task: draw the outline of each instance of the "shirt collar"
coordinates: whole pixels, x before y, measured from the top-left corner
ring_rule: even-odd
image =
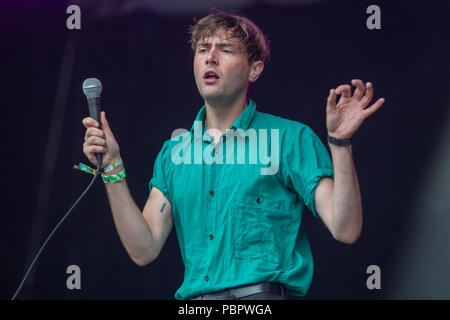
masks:
[[[256,111],[256,105],[253,100],[249,99],[249,103],[248,105],[234,122],[228,130],[234,129],[232,130],[243,129],[237,131],[242,137],[245,131],[247,131]],[[210,137],[205,137],[204,132],[206,128],[205,124],[206,112],[206,107],[204,104],[197,115],[193,125],[190,130],[190,131],[194,136],[204,140],[210,140]],[[195,127],[198,126],[199,122],[201,122],[201,130],[194,130]]]

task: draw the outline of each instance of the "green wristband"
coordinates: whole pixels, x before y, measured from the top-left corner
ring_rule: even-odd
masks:
[[[106,175],[102,174],[102,178],[104,183],[112,183],[119,182],[125,179],[126,175],[125,168],[123,168],[121,172],[117,173],[118,174]]]

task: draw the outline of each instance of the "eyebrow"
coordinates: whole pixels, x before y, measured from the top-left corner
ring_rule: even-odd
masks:
[[[216,43],[216,46],[220,48],[229,47],[236,47],[236,45],[232,43],[226,43],[222,42],[220,43]],[[198,47],[211,47],[211,42],[202,42],[198,44]]]

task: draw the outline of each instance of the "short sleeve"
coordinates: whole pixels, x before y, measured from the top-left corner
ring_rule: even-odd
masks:
[[[153,175],[149,183],[149,191],[151,192],[153,186],[160,190],[172,204],[171,193],[169,190],[167,176],[168,169],[167,164],[165,160],[168,147],[168,142],[166,142],[158,154],[154,164]]]
[[[333,177],[333,169],[331,159],[327,149],[311,128],[305,126],[300,129],[300,134],[291,136],[291,141],[287,144],[286,157],[284,165],[287,167],[283,170],[285,176],[284,179],[297,193],[304,201],[305,205],[311,210],[315,217],[318,217],[314,204],[315,190],[319,181],[323,177]]]

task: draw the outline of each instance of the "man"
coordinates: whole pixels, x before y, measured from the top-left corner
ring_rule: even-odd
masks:
[[[97,165],[95,153],[103,153],[104,180],[115,224],[122,243],[133,261],[142,267],[157,258],[174,224],[185,268],[184,282],[174,296],[179,299],[284,299],[287,294],[301,296],[306,294],[312,279],[313,263],[310,247],[301,220],[305,207],[321,218],[335,239],[350,244],[358,239],[362,226],[362,212],[360,191],[349,140],[364,120],[383,104],[384,99],[380,99],[370,107],[366,109],[373,95],[373,86],[358,79],[351,80],[356,89],[352,96],[350,85],[341,85],[329,92],[326,109],[328,138],[332,161],[324,145],[309,127],[300,123],[256,111],[255,103],[247,98],[249,85],[257,80],[264,68],[264,61],[269,55],[268,42],[259,28],[251,20],[221,12],[214,12],[197,22],[191,29],[191,42],[194,53],[194,73],[196,84],[205,104],[199,112],[191,130],[166,141],[155,162],[153,176],[150,182],[150,196],[142,212],[135,204],[124,179],[125,173],[118,145],[109,126],[104,111],[101,115],[102,131],[91,117],[83,119],[86,130],[84,153],[93,164]],[[268,163],[263,161],[268,129],[271,133],[268,146],[277,157],[270,160],[275,164],[269,172],[262,171]],[[244,163],[238,161],[239,156],[230,142],[236,139],[245,147]],[[267,134],[257,136],[257,143],[250,141],[252,132]],[[260,162],[248,163],[255,154],[260,155]],[[181,150],[183,163],[174,160]],[[180,150],[180,140],[186,142]],[[200,150],[200,160],[194,150]],[[337,94],[342,96],[336,105]]]

